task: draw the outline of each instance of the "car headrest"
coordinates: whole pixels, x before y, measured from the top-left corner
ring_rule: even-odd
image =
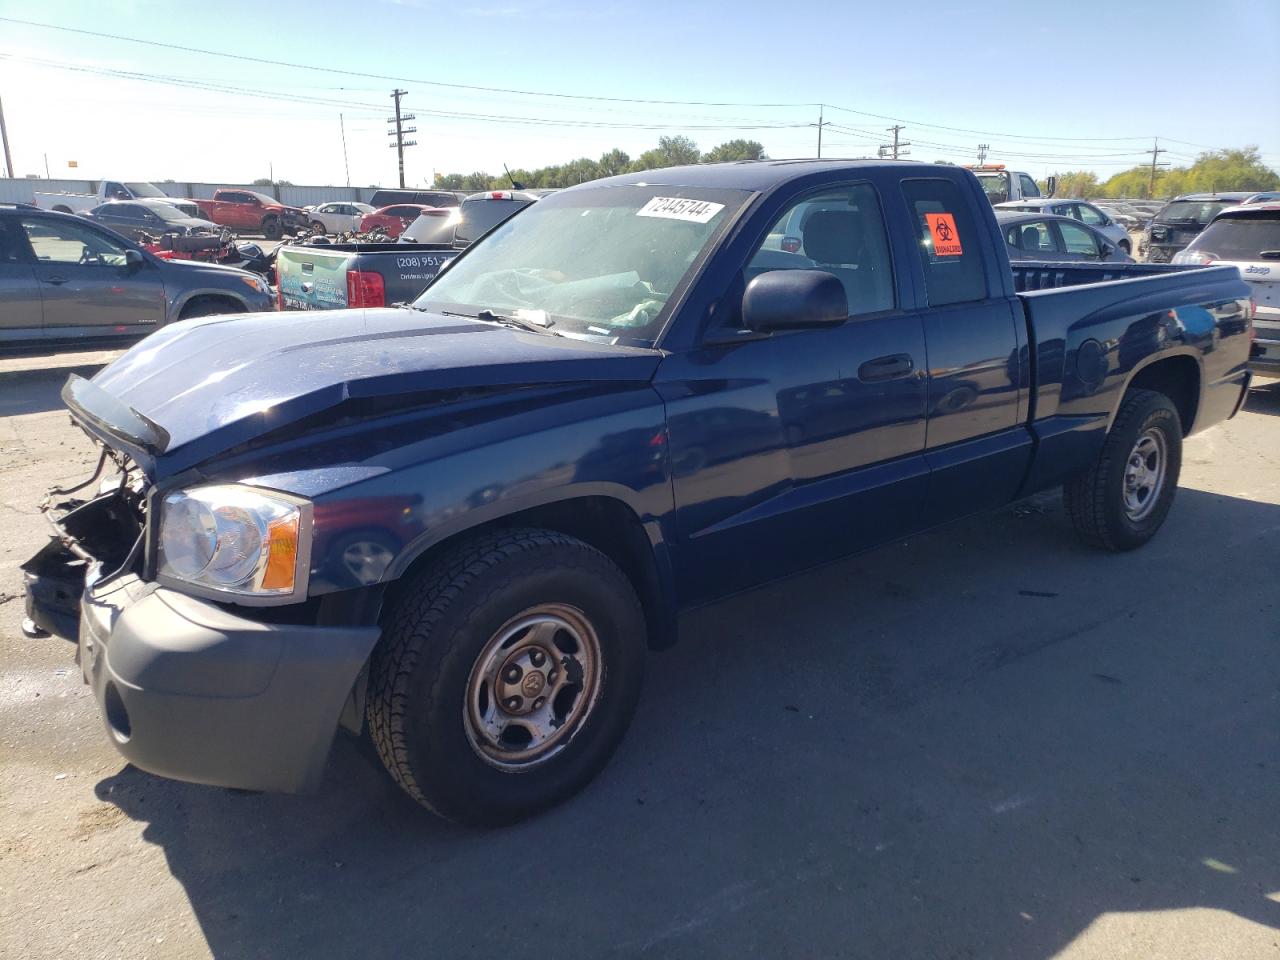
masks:
[[[1022,249],[1029,251],[1036,251],[1040,249],[1040,233],[1039,229],[1033,226],[1027,226],[1022,229],[1021,233]]]
[[[863,215],[855,211],[821,210],[810,214],[803,227],[803,248],[806,256],[821,264],[857,264],[861,258],[864,246],[862,233]]]

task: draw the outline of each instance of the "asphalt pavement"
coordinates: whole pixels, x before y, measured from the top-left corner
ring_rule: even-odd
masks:
[[[66,641],[22,637],[19,563],[46,540],[35,505],[46,486],[86,475],[94,455],[57,404],[62,371],[10,380],[0,373],[0,855],[0,957],[29,958],[627,957],[944,958],[1239,960],[1280,956],[1280,381],[1256,389],[1237,419],[1187,442],[1181,488],[1165,530],[1143,550],[1116,557],[1077,544],[1055,495],[1044,495],[746,595],[686,617],[682,645],[649,658],[646,689],[633,729],[605,773],[579,797],[529,823],[493,832],[466,831],[431,818],[402,797],[360,742],[340,737],[318,795],[254,795],[161,780],[126,766],[111,748]]]

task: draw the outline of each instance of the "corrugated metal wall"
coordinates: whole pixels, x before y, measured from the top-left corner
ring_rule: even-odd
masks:
[[[277,196],[282,203],[298,206],[336,200],[351,200],[367,202],[377,188],[369,187],[359,188],[353,187],[298,185],[275,188],[245,184],[221,183],[175,183],[168,182],[154,184],[171,196],[204,199],[212,198],[214,191],[222,187],[245,189]],[[100,181],[57,179],[14,179],[0,178],[0,202],[32,202],[34,192],[61,192],[87,194],[96,192]]]

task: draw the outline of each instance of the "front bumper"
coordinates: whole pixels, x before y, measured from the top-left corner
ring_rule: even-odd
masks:
[[[257,790],[296,792],[318,786],[344,703],[379,634],[378,627],[341,627],[267,623],[242,617],[230,607],[190,597],[128,575],[99,588],[94,582],[97,570],[90,570],[80,607],[79,658],[85,681],[92,687],[111,739],[121,755],[143,770],[179,780]]]

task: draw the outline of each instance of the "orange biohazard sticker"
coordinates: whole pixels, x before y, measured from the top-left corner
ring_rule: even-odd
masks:
[[[953,215],[949,213],[925,213],[927,224],[932,236],[934,252],[937,257],[960,256],[963,252],[962,245]]]

